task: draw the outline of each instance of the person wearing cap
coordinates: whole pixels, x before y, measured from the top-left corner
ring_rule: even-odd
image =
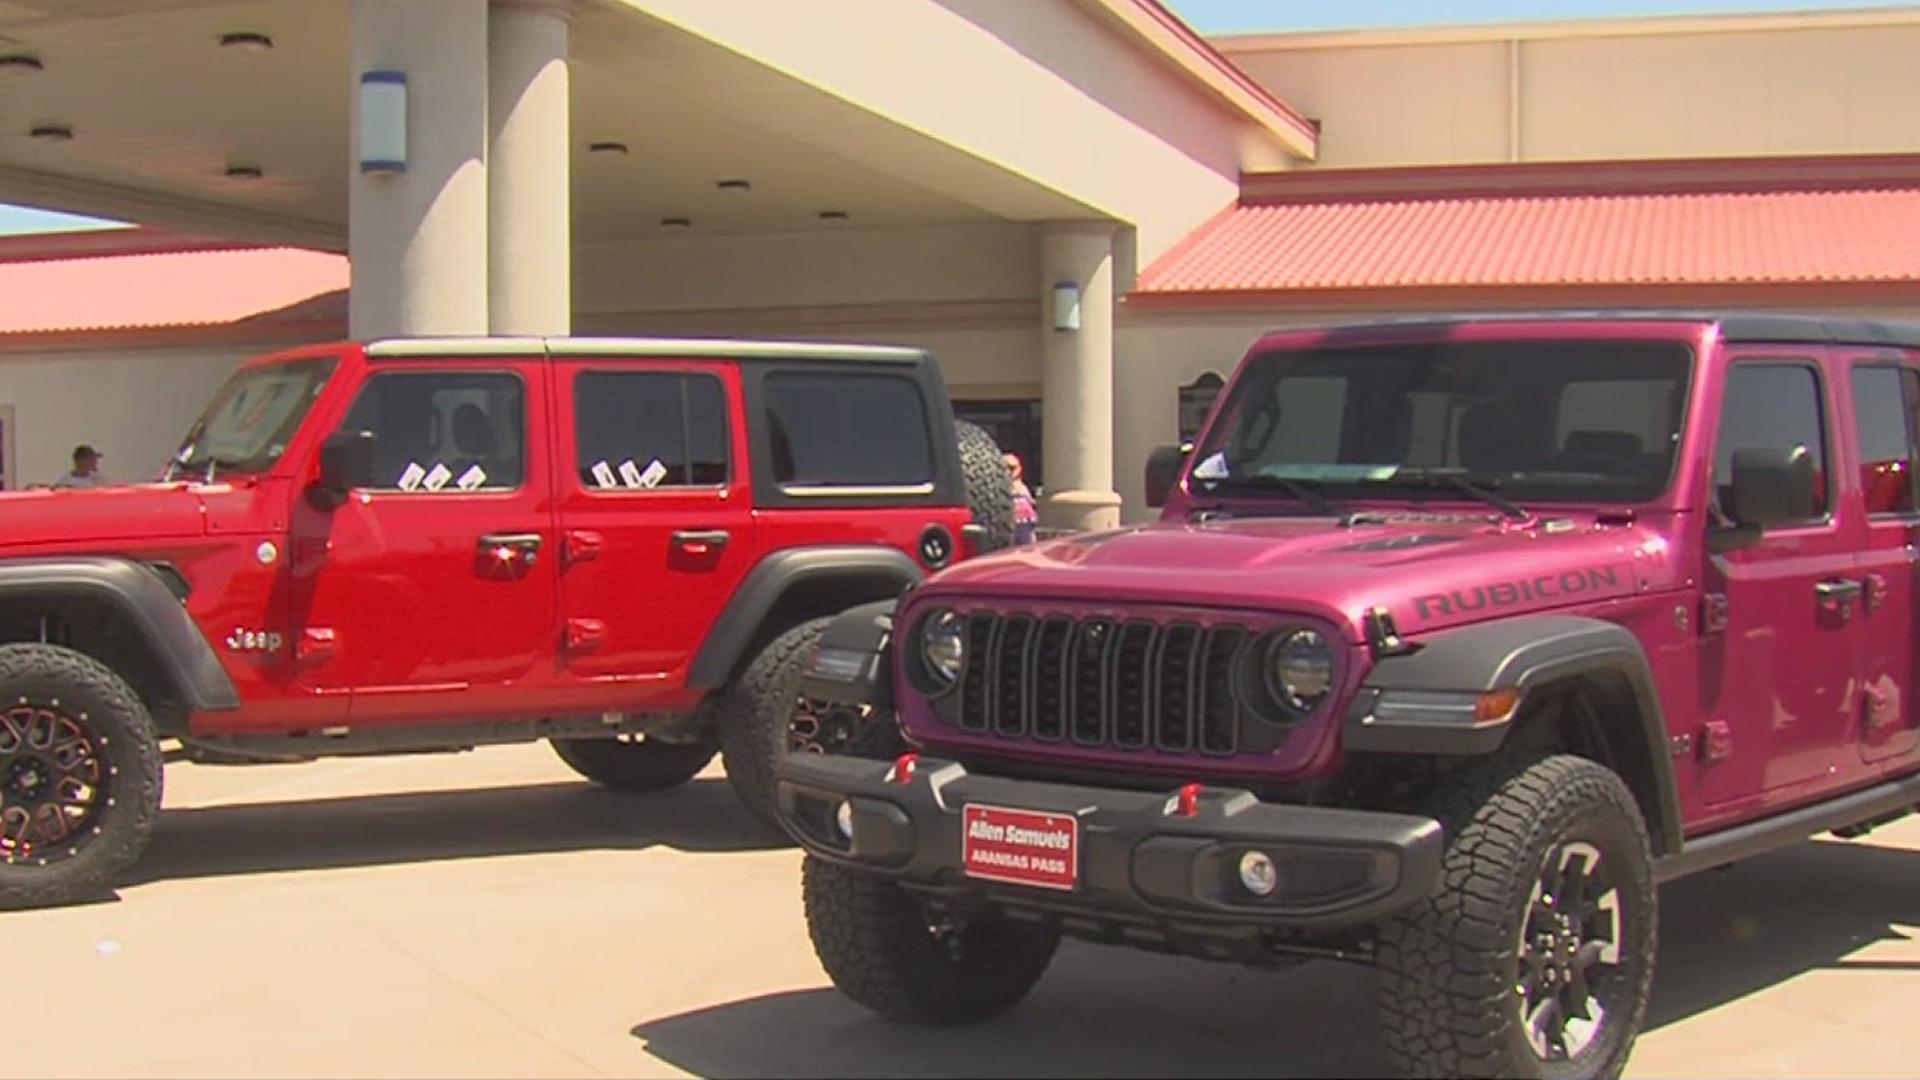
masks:
[[[58,479],[53,486],[57,489],[99,488],[108,483],[98,470],[102,455],[90,445],[83,444],[75,448],[72,455],[72,471]]]

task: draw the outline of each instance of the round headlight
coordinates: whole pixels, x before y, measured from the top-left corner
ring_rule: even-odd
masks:
[[[1310,712],[1331,692],[1334,675],[1334,661],[1331,648],[1322,634],[1310,629],[1298,629],[1286,633],[1276,640],[1269,653],[1268,673],[1269,687],[1282,706],[1298,714]]]
[[[965,660],[967,619],[952,610],[942,610],[933,614],[922,623],[920,647],[924,666],[929,676],[942,686],[952,685],[959,677]]]

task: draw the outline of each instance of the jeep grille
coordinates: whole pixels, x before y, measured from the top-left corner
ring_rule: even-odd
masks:
[[[968,662],[960,690],[959,728],[967,732],[1008,738],[1177,753],[1234,754],[1239,747],[1240,712],[1234,688],[1235,668],[1253,633],[1240,626],[1051,616],[1009,615],[977,612],[968,616]]]

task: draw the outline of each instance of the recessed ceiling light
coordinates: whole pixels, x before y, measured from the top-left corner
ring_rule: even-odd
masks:
[[[819,212],[818,217],[824,221],[848,221],[849,215],[846,211],[838,210],[825,210]]]
[[[248,51],[262,52],[271,50],[274,46],[272,39],[267,35],[255,32],[232,32],[221,35],[220,46]]]
[[[74,137],[72,127],[62,124],[38,124],[31,128],[29,133],[32,138],[50,141],[69,141]]]
[[[629,153],[629,148],[626,143],[618,141],[597,141],[589,144],[588,149],[590,153],[603,154],[617,154],[624,155]]]
[[[258,180],[264,177],[264,170],[258,166],[244,165],[231,165],[225,171],[225,176],[231,179],[244,180]]]
[[[660,226],[667,227],[681,228],[690,227],[692,223],[690,219],[685,217],[665,217],[660,220]]]
[[[0,72],[33,73],[44,70],[44,65],[37,57],[21,54],[12,54],[8,55],[0,55]]]
[[[715,184],[720,190],[737,191],[751,191],[751,183],[744,179],[722,179]]]

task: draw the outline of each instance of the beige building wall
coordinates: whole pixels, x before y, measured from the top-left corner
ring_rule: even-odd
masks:
[[[1221,50],[1271,91],[1323,125],[1318,167],[1424,166],[1529,161],[1910,152],[1920,148],[1920,7],[1889,11],[1527,24],[1509,26],[1242,36],[1215,39]]]
[[[112,350],[0,356],[0,407],[12,406],[17,427],[13,479],[18,487],[50,483],[71,469],[70,452],[77,443],[89,443],[104,453],[102,472],[114,481],[131,482],[157,479],[180,440],[222,382],[243,359],[267,349],[240,346],[204,349]]]

